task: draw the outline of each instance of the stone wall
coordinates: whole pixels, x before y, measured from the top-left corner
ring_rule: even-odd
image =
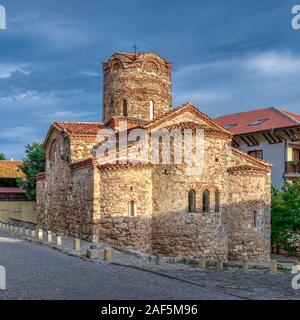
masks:
[[[226,212],[228,227],[229,249],[229,256],[231,260],[240,260],[246,258],[250,261],[264,263],[270,261],[270,203],[271,205],[270,192],[271,180],[270,175],[263,175],[258,173],[250,175],[244,172],[236,172],[230,174],[228,182],[230,187],[229,190],[229,199],[226,208]]]
[[[77,139],[71,140],[66,137],[57,130],[53,130],[46,148],[47,161],[45,174],[37,177],[37,199],[38,221],[39,226],[52,231],[64,233],[75,236],[80,236],[87,239],[92,239],[93,201],[94,175],[94,169],[92,163],[84,163],[81,165],[70,166],[69,161],[72,157],[77,160],[81,156],[85,157],[90,147],[89,142],[84,146],[85,140],[82,141],[82,148],[80,148],[80,144]],[[71,153],[70,145],[75,146],[76,152]]]
[[[153,171],[153,252],[183,257],[190,259],[196,259],[203,255],[213,260],[220,257],[227,259],[228,253],[227,235],[226,222],[223,207],[227,200],[227,159],[230,155],[230,147],[228,143],[229,139],[218,139],[214,137],[205,136],[205,150],[204,171],[196,175],[192,176],[187,175],[185,168],[179,166],[167,169],[159,168]],[[192,189],[196,191],[196,212],[188,213],[188,192]],[[210,213],[204,213],[202,206],[202,195],[204,190],[210,190]],[[221,198],[221,205],[220,212],[215,212],[215,192],[220,190]]]
[[[154,101],[155,117],[171,110],[172,103],[171,86],[171,64],[158,56],[153,54],[141,54],[137,55],[123,54],[114,54],[104,65],[103,118],[103,122],[106,123],[114,116],[124,116],[123,111],[123,103],[126,99],[129,118],[134,118],[150,120],[150,101]]]
[[[151,169],[146,168],[136,169],[116,168],[112,170],[101,169],[99,182],[100,196],[99,202],[100,207],[100,211],[98,215],[96,214],[94,219],[95,225],[94,230],[94,234],[99,240],[117,245],[128,246],[146,252],[151,252],[151,230],[152,200],[152,192]],[[132,200],[136,203],[136,217],[131,217],[129,211],[129,205]]]

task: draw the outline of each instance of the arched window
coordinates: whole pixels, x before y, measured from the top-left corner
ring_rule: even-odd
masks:
[[[155,109],[154,106],[154,102],[152,101],[150,101],[150,120],[153,120],[154,118]]]
[[[194,190],[190,190],[188,194],[188,212],[193,213],[197,212],[196,211],[196,191]]]
[[[129,216],[132,217],[136,217],[137,215],[136,202],[134,201],[130,201],[129,204]]]
[[[54,165],[56,161],[57,147],[57,141],[55,140],[54,139],[50,147],[49,154],[49,158],[50,166],[53,166]]]
[[[206,189],[203,193],[203,212],[208,213],[210,210],[210,192],[207,190]]]
[[[123,115],[124,117],[128,117],[128,105],[127,100],[123,100]]]
[[[253,218],[253,227],[256,228],[257,226],[257,211],[254,211]]]
[[[220,193],[221,192],[217,191],[215,193],[215,212],[218,212],[216,213],[220,212]]]

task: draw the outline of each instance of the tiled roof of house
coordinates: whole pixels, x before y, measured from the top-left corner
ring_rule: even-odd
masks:
[[[217,123],[234,134],[243,134],[266,131],[273,129],[286,128],[284,127],[300,126],[300,115],[295,114],[275,107],[270,107],[272,108],[267,108],[254,110],[246,112],[229,115],[221,117],[214,119]]]
[[[55,122],[54,125],[55,126],[60,130],[64,131],[70,134],[79,135],[97,135],[98,132],[105,127],[104,124],[100,123],[86,122]]]
[[[19,167],[22,163],[22,161],[3,160],[1,160],[0,163],[0,178],[19,178],[24,177],[24,175],[19,168]]]

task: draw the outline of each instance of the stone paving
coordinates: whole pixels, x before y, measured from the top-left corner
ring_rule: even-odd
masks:
[[[86,251],[90,248],[91,243],[85,241],[81,241],[81,251],[73,251],[73,243],[74,239],[67,237],[63,237],[63,246],[59,247],[54,244],[55,238],[53,234],[53,244],[46,243],[47,237],[44,232],[44,241],[39,241],[31,237],[23,235],[8,236],[6,232],[7,237],[16,241],[26,238],[27,242],[21,241],[22,245],[28,248],[29,253],[39,247],[36,244],[44,246],[40,249],[44,257],[46,251],[49,256],[54,254],[54,250],[50,250],[44,247],[48,246],[63,252],[67,255],[76,257],[81,259],[70,260],[73,264],[77,261],[88,268],[99,268],[99,275],[103,272],[103,268],[108,270],[111,268],[113,272],[119,274],[119,279],[123,279],[122,277],[124,272],[138,277],[153,277],[157,279],[157,283],[152,283],[149,287],[157,285],[159,289],[165,281],[173,284],[169,289],[177,293],[177,285],[186,287],[197,292],[195,296],[188,294],[191,299],[294,299],[300,300],[300,290],[293,290],[291,284],[291,280],[294,275],[287,271],[284,272],[272,273],[267,269],[258,270],[253,268],[246,272],[240,270],[236,267],[228,267],[224,270],[217,270],[213,268],[202,270],[194,266],[181,263],[171,263],[163,262],[157,266],[154,257],[142,255],[134,251],[128,252],[119,248],[112,248],[112,263],[103,262],[103,252],[107,245],[102,243],[94,244],[98,258],[91,263],[86,261]],[[294,264],[288,259],[282,259],[285,266]],[[186,299],[186,292],[181,292],[178,299]],[[139,281],[138,282],[142,290],[146,284]],[[165,298],[164,294],[161,290],[161,294],[155,298]],[[146,297],[139,295],[140,289],[136,287],[138,297]],[[116,291],[116,300],[120,294]],[[59,294],[53,298],[61,298]],[[94,290],[92,283],[91,292]],[[114,295],[113,290],[110,294]],[[55,280],[48,279],[51,282]],[[33,244],[28,243],[30,240]]]

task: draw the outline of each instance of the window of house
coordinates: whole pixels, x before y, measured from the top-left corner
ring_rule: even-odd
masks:
[[[132,217],[137,217],[137,211],[136,202],[134,201],[130,201],[129,204],[129,216]]]
[[[293,149],[293,161],[300,161],[300,149]]]
[[[154,106],[154,102],[152,101],[150,101],[150,120],[153,120],[154,118],[154,111],[155,113]]]
[[[51,145],[50,148],[49,152],[49,156],[50,166],[54,165],[56,160],[57,144],[56,140],[54,140]]]
[[[210,210],[210,192],[207,190],[206,189],[203,193],[203,212],[208,213]]]
[[[230,125],[226,125],[224,128],[227,130],[235,128],[237,125],[238,124],[228,124]]]
[[[253,218],[253,227],[256,228],[257,226],[257,213],[258,212],[254,211]]]
[[[18,187],[18,186],[17,182],[15,178],[0,178],[0,187],[13,188]]]
[[[124,117],[128,117],[128,105],[127,100],[123,100],[123,115]]]
[[[216,213],[220,212],[220,193],[221,192],[217,191],[215,193],[215,211]]]
[[[254,151],[249,151],[248,154],[253,157],[257,159],[261,159],[262,161],[263,157],[263,150],[252,150]]]
[[[250,123],[249,126],[254,126],[262,124],[270,119],[258,119],[260,120],[256,120]]]
[[[188,194],[188,212],[192,213],[196,212],[196,191],[194,190],[190,190]]]

